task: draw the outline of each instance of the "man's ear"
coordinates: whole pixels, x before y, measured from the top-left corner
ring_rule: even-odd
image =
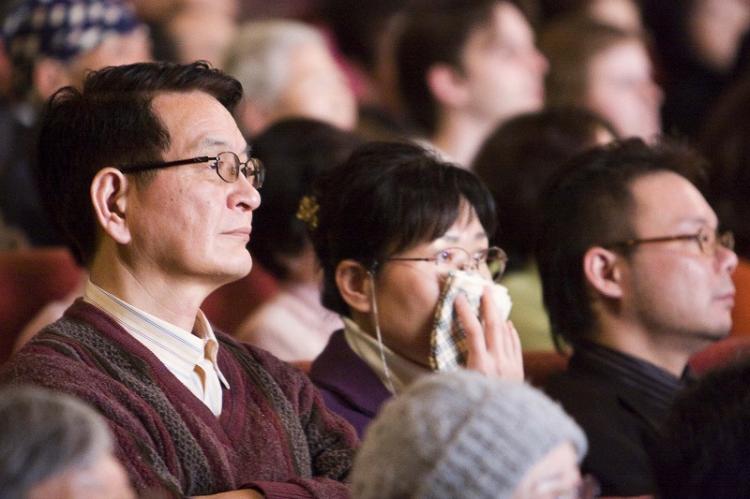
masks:
[[[370,272],[360,263],[353,260],[343,260],[337,265],[336,272],[336,281],[339,292],[344,300],[352,310],[362,313],[370,313],[372,309],[372,302],[371,298],[373,290],[372,282],[373,278]]]
[[[600,294],[608,298],[621,298],[623,293],[622,288],[622,272],[621,263],[622,259],[613,251],[597,246],[588,249],[584,255],[583,260],[583,268],[586,279],[591,287]]]
[[[92,203],[97,220],[104,231],[107,234],[119,244],[129,243],[131,238],[126,216],[128,205],[127,190],[133,186],[124,174],[116,168],[107,167],[98,171],[91,183],[90,194]]]
[[[428,87],[436,100],[442,104],[451,107],[462,107],[468,98],[469,93],[465,83],[465,78],[461,75],[457,69],[447,64],[434,64],[428,71],[426,77]]]
[[[37,93],[42,100],[46,101],[55,92],[60,88],[71,84],[72,81],[68,72],[65,67],[65,65],[58,61],[50,58],[44,58],[37,61],[34,66],[32,76],[32,83]]]

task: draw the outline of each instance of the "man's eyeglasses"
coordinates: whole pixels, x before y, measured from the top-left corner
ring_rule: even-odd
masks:
[[[433,261],[440,273],[447,273],[453,270],[473,270],[486,271],[496,283],[501,278],[505,270],[508,258],[505,252],[500,247],[491,247],[471,254],[465,249],[458,247],[452,247],[438,251],[433,257],[390,257],[384,261]]]
[[[192,164],[208,163],[211,168],[215,170],[219,177],[224,181],[228,183],[232,183],[238,180],[240,172],[251,181],[254,188],[258,189],[262,187],[265,176],[265,169],[260,160],[256,158],[250,157],[245,162],[241,162],[237,154],[230,151],[220,153],[216,156],[203,156],[187,159],[164,162],[143,163],[127,165],[120,165],[119,168],[123,173],[133,173],[176,166]]]
[[[618,247],[623,248],[627,248],[643,244],[657,243],[661,243],[684,240],[685,241],[695,241],[703,254],[710,256],[714,255],[716,250],[720,246],[733,251],[735,242],[733,233],[729,231],[720,232],[711,230],[707,228],[701,228],[696,234],[689,234],[629,240],[611,243],[603,246],[607,248],[613,248]]]

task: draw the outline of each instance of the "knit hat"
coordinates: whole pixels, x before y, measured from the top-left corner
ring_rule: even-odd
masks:
[[[96,48],[104,39],[113,34],[128,34],[140,24],[129,4],[120,0],[21,0],[9,11],[2,24],[2,33],[4,44],[12,62],[17,65],[32,63],[39,56],[48,57],[63,61],[67,61],[80,54]]]
[[[401,394],[387,403],[367,430],[352,471],[353,497],[357,499],[421,498],[446,499],[459,497],[496,499],[510,497],[528,470],[551,450],[569,440],[575,447],[580,461],[587,451],[586,439],[581,429],[559,406],[540,391],[526,384],[488,377],[466,370],[447,373],[439,373],[423,377]]]

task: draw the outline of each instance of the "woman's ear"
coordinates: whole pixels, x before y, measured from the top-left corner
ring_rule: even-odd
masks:
[[[597,246],[588,249],[584,255],[583,260],[583,266],[584,274],[591,288],[598,293],[608,298],[621,298],[623,293],[622,286],[622,270],[620,264],[621,261],[616,252]]]
[[[121,245],[130,242],[131,237],[126,216],[128,205],[127,195],[130,184],[127,177],[118,169],[110,167],[105,167],[98,172],[92,181],[90,189],[90,195],[96,218],[105,233]]]
[[[343,260],[337,265],[336,272],[336,283],[340,294],[344,300],[353,311],[364,313],[370,313],[372,310],[372,295],[373,289],[371,272],[360,263],[353,260]]]

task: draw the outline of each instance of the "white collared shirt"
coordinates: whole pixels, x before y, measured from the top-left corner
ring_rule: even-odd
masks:
[[[419,377],[431,372],[428,368],[420,365],[399,355],[362,330],[354,321],[346,317],[342,317],[345,326],[344,331],[345,338],[350,348],[376,373],[387,389],[393,393],[398,394]],[[387,365],[390,380],[383,365],[383,357]],[[381,359],[381,347],[383,356]]]
[[[217,416],[221,414],[222,406],[222,385],[229,390],[229,384],[219,369],[217,360],[219,345],[211,326],[203,313],[199,309],[195,323],[195,334],[173,325],[131,305],[102,289],[89,280],[84,291],[84,300],[100,309],[109,315],[130,334],[155,355],[176,378],[180,381]]]

